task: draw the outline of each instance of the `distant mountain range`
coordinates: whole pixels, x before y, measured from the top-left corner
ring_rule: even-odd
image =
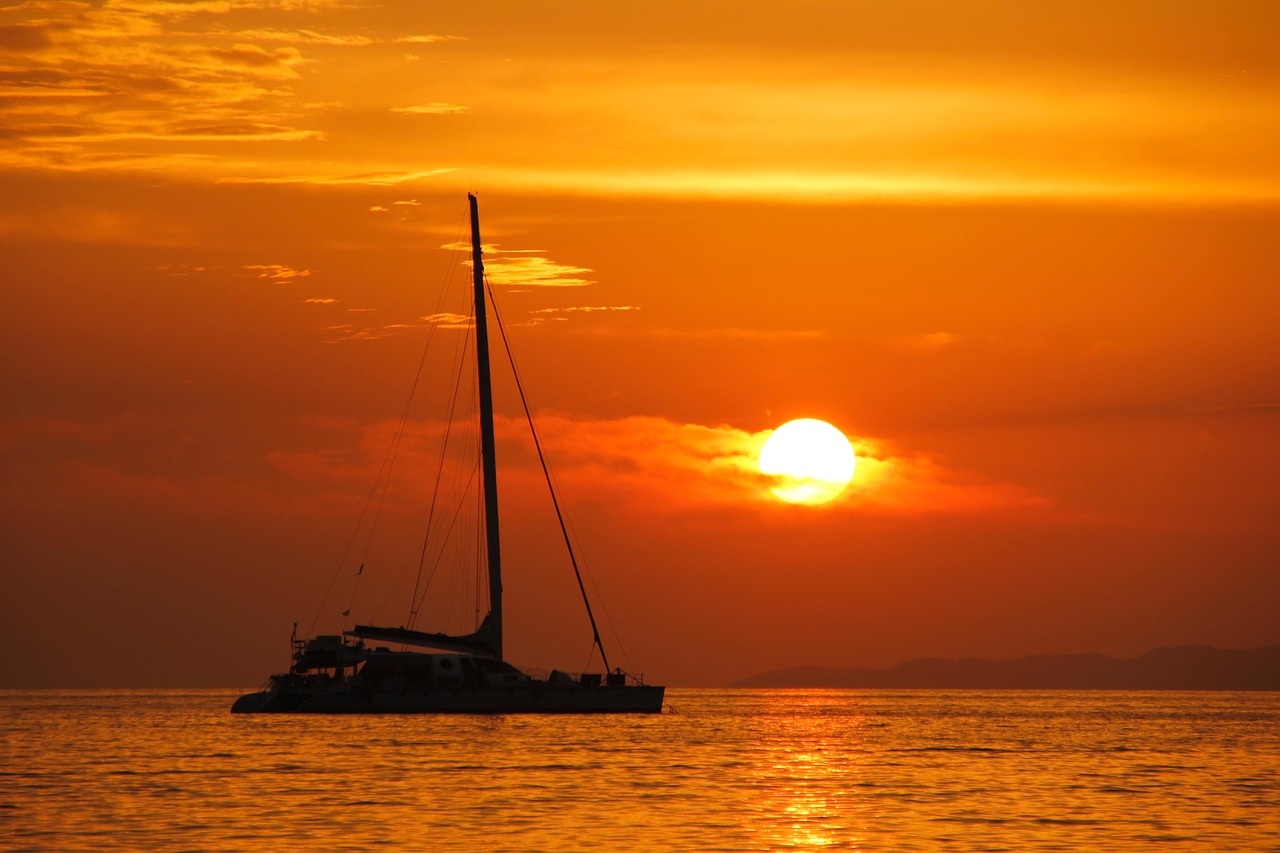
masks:
[[[1280,690],[1280,645],[1251,649],[1226,650],[1200,645],[1155,649],[1135,659],[1119,659],[1099,654],[1041,655],[1008,660],[966,659],[959,660],[917,659],[887,669],[808,667],[773,670],[733,682],[730,687],[747,688],[915,688],[926,689],[1241,690]]]

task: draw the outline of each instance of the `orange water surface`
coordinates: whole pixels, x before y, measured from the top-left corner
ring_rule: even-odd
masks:
[[[881,850],[1256,851],[1280,849],[1280,694],[1010,692],[673,690],[661,716],[232,716],[227,711],[234,694],[222,691],[0,691],[0,849],[18,851],[418,851]]]

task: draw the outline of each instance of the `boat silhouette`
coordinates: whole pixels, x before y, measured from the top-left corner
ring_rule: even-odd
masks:
[[[495,455],[494,418],[484,274],[477,199],[469,193],[481,466],[488,584],[488,611],[474,631],[466,634],[431,633],[407,628],[358,624],[342,633],[301,639],[291,638],[293,664],[288,672],[272,675],[263,689],[237,698],[230,711],[236,713],[660,713],[665,687],[643,684],[643,680],[609,664],[576,560],[570,555],[593,633],[593,650],[599,648],[604,671],[574,675],[555,670],[543,678],[525,672],[504,660],[501,547],[498,508],[498,471]]]

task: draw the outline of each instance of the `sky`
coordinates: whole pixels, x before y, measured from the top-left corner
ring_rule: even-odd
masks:
[[[0,6],[0,443],[0,638],[9,650],[0,687],[252,687],[288,665],[289,631],[339,631],[350,616],[404,625],[406,576],[426,529],[442,413],[405,405],[422,363],[431,389],[464,336],[466,193],[479,196],[489,278],[616,662],[670,686],[711,686],[787,665],[888,666],[909,659],[1098,652],[1126,657],[1180,643],[1246,648],[1280,642],[1280,55],[1280,6],[1272,2],[1061,2],[889,0],[614,4],[291,0],[29,0]],[[509,379],[497,379],[508,659],[522,666],[579,670],[593,663],[587,631]],[[761,444],[784,421],[823,418],[848,435],[859,458],[853,481],[836,501],[812,507],[778,501],[754,465]],[[396,434],[400,449],[385,491],[381,474]]]

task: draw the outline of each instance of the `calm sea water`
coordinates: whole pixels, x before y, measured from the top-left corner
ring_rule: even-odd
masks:
[[[576,717],[233,717],[226,712],[234,695],[222,691],[0,692],[0,849],[40,851],[572,851],[576,850],[1145,851],[1280,851],[1280,694],[1160,693],[1033,693],[669,690],[671,712],[658,716]]]

